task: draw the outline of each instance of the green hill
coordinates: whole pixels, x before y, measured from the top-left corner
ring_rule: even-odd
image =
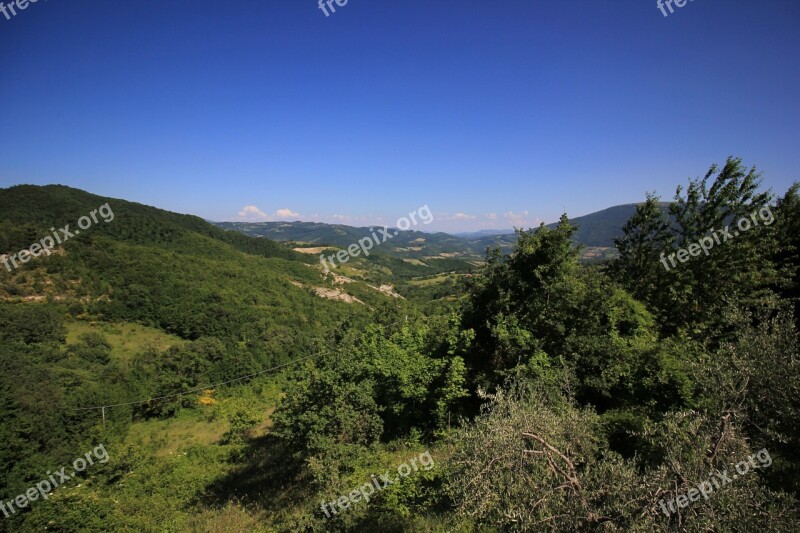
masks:
[[[191,251],[199,237],[208,237],[218,245],[227,244],[240,251],[265,257],[278,257],[286,259],[303,260],[301,256],[272,241],[241,238],[237,233],[225,232],[196,216],[179,214],[136,203],[97,196],[80,190],[60,185],[40,186],[21,185],[0,190],[0,250],[15,250],[49,234],[49,227],[59,228],[71,223],[72,231],[76,229],[78,219],[108,202],[113,210],[116,223],[95,223],[87,233],[93,238],[103,236],[109,237],[119,242],[159,246],[164,248]]]
[[[57,465],[72,460],[75,451],[102,443],[118,447],[133,421],[144,425],[137,432],[156,431],[149,421],[177,415],[196,405],[199,394],[175,394],[259,373],[320,351],[343,324],[355,326],[391,320],[406,314],[404,300],[392,297],[360,281],[335,286],[312,259],[266,238],[254,238],[220,229],[200,219],[118,199],[107,198],[64,186],[17,186],[0,190],[0,256],[6,255],[9,267],[0,266],[0,405],[4,406],[0,429],[0,493],[14,497]],[[217,411],[188,410],[186,427],[196,427],[216,439],[225,431],[225,419],[210,426],[202,419]],[[0,523],[0,531],[35,530],[36,514],[26,515],[27,527],[20,527],[20,514]],[[107,425],[100,425],[100,410],[79,411],[85,406],[119,405],[105,412]],[[63,241],[44,252],[31,244],[45,242],[56,234]],[[177,448],[175,441],[164,445],[160,437],[152,443],[154,453],[163,446]],[[209,406],[226,402],[206,397]],[[50,501],[70,495],[66,488]],[[129,444],[144,452],[136,437]],[[233,381],[230,386],[243,386],[247,381]],[[262,398],[254,403],[269,408]]]
[[[398,231],[398,234],[373,253],[408,259],[419,259],[423,261],[433,256],[451,257],[469,260],[482,259],[487,248],[499,247],[504,253],[510,251],[518,237],[513,231],[489,232],[485,231],[455,235],[440,232]],[[218,222],[213,224],[221,228],[236,231],[246,235],[264,237],[278,241],[319,246],[327,245],[344,248],[361,238],[370,234],[370,228],[311,222]],[[569,220],[579,228],[575,237],[576,242],[590,249],[606,249],[614,246],[613,239],[621,236],[623,224],[635,213],[636,204],[623,204]],[[556,222],[547,226],[552,229],[556,227]]]
[[[220,228],[237,231],[246,235],[264,237],[278,241],[304,243],[311,245],[329,245],[344,248],[364,237],[368,237],[374,228],[310,222],[260,222],[256,223],[234,222],[219,222],[214,224]],[[419,259],[444,253],[474,256],[474,252],[463,239],[442,232],[430,233],[412,230],[404,231],[389,227],[392,238],[374,249],[374,253],[398,257]]]
[[[676,487],[685,494],[713,466],[709,464],[708,450],[719,450],[718,467],[763,448],[776,457],[763,483],[753,475],[732,500],[710,499],[708,515],[698,515],[704,531],[726,516],[722,530],[749,519],[743,530],[796,530],[796,409],[785,410],[796,387],[796,325],[790,315],[770,316],[769,329],[755,330],[749,310],[783,296],[761,292],[767,288],[757,275],[774,267],[796,272],[794,254],[770,259],[773,245],[795,250],[798,204],[796,196],[776,206],[775,233],[750,233],[719,251],[753,260],[746,279],[754,280],[740,298],[742,313],[728,316],[717,310],[730,303],[702,297],[696,305],[673,304],[679,285],[670,278],[658,289],[672,298],[644,304],[622,287],[624,282],[650,287],[648,278],[616,269],[644,265],[650,273],[663,274],[659,264],[624,257],[605,270],[579,265],[574,228],[569,224],[516,236],[519,242],[510,256],[489,258],[487,268],[472,273],[459,270],[466,257],[376,255],[352,258],[325,276],[309,248],[217,228],[197,218],[64,187],[14,187],[0,190],[1,254],[12,254],[19,268],[0,269],[0,531],[474,531],[496,526],[515,528],[516,515],[531,524],[559,519],[559,531],[581,523],[588,508],[594,517],[614,515],[614,529],[657,530],[667,523],[655,508],[662,491]],[[743,412],[775,434],[721,422],[719,407],[742,398],[741,369],[755,379]],[[707,275],[687,277],[695,285],[681,294],[724,293],[694,280],[713,280],[739,287],[732,275],[742,265],[724,261],[693,263]],[[31,488],[64,465],[71,476],[39,502]],[[31,244],[62,228],[72,237],[42,255]],[[355,504],[354,487],[365,501],[344,514],[344,503],[333,516],[327,513],[346,493]],[[588,220],[601,233],[612,228],[613,211]],[[564,483],[577,483],[590,498],[563,498]],[[81,473],[76,465],[87,449],[99,460]],[[379,493],[370,490],[396,468],[396,483],[385,483]],[[675,456],[663,453],[663,442],[680,443]],[[473,515],[475,501],[490,502],[484,515]],[[541,501],[546,514],[532,515],[530,501]],[[667,305],[668,312],[657,316],[647,306]],[[661,329],[664,318],[686,326]],[[725,515],[732,505],[744,511],[734,518]],[[635,498],[641,498],[633,515],[626,510]],[[507,500],[497,501],[497,479]],[[618,487],[632,486],[633,493],[617,494]],[[730,320],[708,329],[711,319]]]
[[[34,258],[11,273],[4,269],[0,278],[0,296],[36,298],[46,296],[83,306],[88,313],[107,319],[135,320],[190,339],[213,333],[241,338],[241,327],[267,322],[289,327],[300,322],[331,323],[330,317],[338,314],[323,307],[341,305],[313,296],[308,290],[327,285],[319,270],[311,267],[314,260],[267,239],[258,239],[222,230],[194,216],[177,214],[127,201],[101,197],[63,186],[20,186],[0,190],[0,253],[12,254],[52,234],[50,229],[68,226],[71,233],[76,233],[78,220],[105,203],[112,214],[107,223],[102,219],[65,242],[55,254]]]

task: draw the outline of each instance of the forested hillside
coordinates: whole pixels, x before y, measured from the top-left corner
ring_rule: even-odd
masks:
[[[615,243],[619,258],[599,265],[582,264],[574,226],[565,213],[558,225],[517,232],[511,253],[489,250],[479,269],[457,278],[447,300],[420,289],[413,299],[394,297],[355,276],[345,283],[322,271],[316,259],[269,240],[223,230],[196,218],[58,186],[0,189],[0,254],[14,254],[102,206],[101,219],[53,250],[0,273],[0,480],[0,498],[6,502],[101,443],[109,456],[51,493],[0,519],[1,531],[797,531],[800,464],[800,350],[797,319],[800,218],[800,184],[778,194],[763,189],[759,173],[733,158],[678,190],[668,206],[652,195],[636,206]],[[387,262],[386,283],[395,274]]]
[[[462,235],[450,235],[442,232],[428,233],[412,230],[398,230],[388,245],[372,252],[377,255],[406,261],[417,268],[405,266],[409,271],[406,276],[403,268],[397,268],[397,260],[392,267],[389,259],[381,260],[392,272],[402,277],[434,275],[443,272],[448,266],[453,271],[465,271],[477,260],[483,259],[487,249],[499,248],[503,253],[509,253],[516,243],[517,235],[515,231],[495,232],[485,231]],[[320,247],[344,248],[370,232],[373,228],[311,222],[214,222],[217,227],[235,231],[251,236],[265,237],[297,247],[315,250]],[[615,257],[614,240],[621,236],[624,224],[635,212],[637,204],[625,204],[570,219],[577,229],[572,239],[580,246],[580,257],[583,262],[595,264]],[[665,212],[670,204],[663,203],[659,205]],[[546,225],[553,230],[559,223]],[[373,257],[372,262],[379,261]]]
[[[450,235],[442,232],[428,233],[412,230],[399,232],[391,241],[392,245],[380,251],[386,254],[399,257],[422,258],[444,254],[467,257],[483,257],[486,249],[498,247],[505,251],[510,251],[516,241],[515,233],[511,231],[497,232],[484,231],[462,235]],[[369,232],[370,228],[311,222],[283,222],[215,222],[216,226],[237,231],[249,236],[260,236],[281,242],[293,242],[344,247]],[[589,247],[604,248],[613,247],[614,239],[621,236],[624,224],[635,212],[637,204],[626,204],[608,208],[597,212],[573,218],[569,221],[578,228],[574,236],[576,243]],[[662,203],[660,208],[667,210],[668,204]],[[546,225],[551,229],[557,227],[556,223]]]
[[[109,444],[128,435],[131,423],[175,416],[183,409],[198,405],[197,395],[180,395],[156,402],[139,401],[179,393],[266,370],[319,350],[343,322],[354,325],[373,323],[375,310],[390,305],[393,312],[404,305],[358,282],[343,289],[333,287],[307,258],[267,239],[254,239],[216,228],[196,217],[178,214],[59,186],[38,187],[20,186],[0,191],[0,251],[13,255],[48,236],[60,235],[63,227],[73,236],[47,253],[41,252],[23,264],[18,257],[0,270],[0,304],[3,423],[2,427],[2,492],[16,494],[72,455],[68,451],[103,440]],[[77,220],[104,205],[103,217],[86,230],[77,230]],[[348,291],[357,295],[357,304],[320,296],[319,288],[344,294]],[[106,425],[100,424],[102,411],[79,408],[125,403],[106,412]],[[0,524],[13,530],[21,526],[17,514]],[[46,517],[57,511],[43,508]]]

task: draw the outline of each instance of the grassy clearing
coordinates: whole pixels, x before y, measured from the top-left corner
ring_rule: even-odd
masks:
[[[236,497],[214,501],[218,483],[228,478],[252,442],[264,437],[272,426],[271,416],[282,395],[284,376],[276,375],[246,385],[198,394],[198,404],[192,409],[181,410],[173,419],[137,421],[130,425],[118,449],[136,453],[125,459],[131,464],[129,473],[116,485],[114,512],[120,522],[125,521],[131,524],[130,530],[219,532],[248,533],[275,531],[265,525],[267,517],[259,506],[241,504]],[[260,412],[262,419],[253,427],[245,443],[224,443],[223,436],[230,427],[231,407],[243,398]],[[204,404],[202,398],[213,400]],[[263,472],[268,477],[272,472]]]
[[[210,446],[219,444],[223,434],[230,428],[226,414],[230,403],[238,399],[240,394],[245,394],[248,403],[254,406],[261,415],[261,420],[253,426],[250,432],[250,439],[266,436],[272,426],[272,415],[280,400],[282,393],[283,376],[273,376],[272,380],[264,380],[242,388],[226,389],[218,391],[211,390],[199,394],[195,409],[181,411],[176,417],[162,420],[151,420],[136,422],[131,425],[126,440],[132,444],[136,443],[148,450],[156,457],[164,457],[181,453],[194,446]]]
[[[158,329],[127,322],[113,323],[78,321],[66,322],[67,330],[67,344],[74,344],[79,342],[79,335],[87,333],[98,333],[104,335],[112,347],[112,357],[121,362],[127,363],[134,355],[152,347],[162,351],[172,346],[184,344],[188,342],[178,337],[167,333]]]
[[[323,252],[330,250],[335,250],[334,247],[325,246],[323,247],[299,247],[293,248],[294,251],[305,254],[317,255]]]
[[[228,424],[224,419],[209,420],[209,416],[202,416],[204,411],[212,409],[211,407],[205,407],[197,412],[187,412],[178,417],[164,420],[154,420],[133,423],[130,428],[127,439],[131,444],[136,443],[146,449],[151,450],[156,457],[164,457],[181,453],[186,449],[195,445],[212,445],[218,443],[223,434],[227,430]]]
[[[407,282],[409,285],[420,286],[426,286],[435,285],[459,277],[455,274],[445,273],[428,278],[411,280]]]

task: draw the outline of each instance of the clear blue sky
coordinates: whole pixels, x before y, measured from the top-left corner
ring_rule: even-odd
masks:
[[[764,171],[765,185],[782,194],[800,175],[800,3],[796,0],[694,0],[665,18],[652,0],[351,0],[327,18],[314,0],[49,0],[40,0],[9,20],[0,16],[0,185],[59,183],[215,220],[235,220],[246,205],[250,214],[351,223],[389,222],[427,203],[437,216],[436,222],[422,229],[468,230],[552,221],[565,209],[573,217],[618,204],[640,201],[648,189],[670,199],[676,185],[704,173],[710,164],[735,154]]]

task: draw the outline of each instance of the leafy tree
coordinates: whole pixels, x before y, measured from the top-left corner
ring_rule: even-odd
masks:
[[[611,263],[608,270],[612,277],[624,284],[634,297],[642,302],[655,302],[654,309],[658,311],[669,307],[670,292],[663,289],[671,283],[671,275],[660,262],[662,254],[671,249],[675,236],[671,230],[670,220],[666,210],[654,193],[648,193],[646,201],[636,206],[636,212],[623,227],[623,236],[613,240],[619,253],[618,259]]]
[[[103,365],[108,364],[111,360],[111,345],[103,335],[93,332],[81,334],[79,337],[80,344],[70,346],[68,352],[88,362]]]
[[[642,413],[664,412],[672,407],[685,405],[692,399],[690,370],[685,360],[663,350],[658,345],[657,323],[646,307],[595,268],[580,268],[572,238],[575,228],[563,217],[556,231],[543,227],[536,231],[521,232],[515,249],[507,259],[492,253],[488,258],[487,267],[471,284],[469,298],[464,314],[463,327],[474,332],[474,341],[464,353],[475,386],[499,385],[508,376],[552,383],[565,378],[564,371],[574,379],[573,392],[582,404],[592,404],[601,412],[609,409],[634,408]]]
[[[261,422],[263,418],[263,414],[252,395],[248,395],[242,397],[238,396],[224,399],[217,409],[229,423],[229,428],[223,436],[221,440],[222,444],[235,443],[243,443],[250,434],[254,426]]]
[[[208,372],[212,364],[224,358],[226,350],[220,339],[204,338],[185,346],[173,346],[162,353],[155,349],[151,348],[136,356],[133,362],[133,379],[142,385],[141,390],[147,393],[153,401],[142,404],[138,409],[143,416],[164,416],[174,414],[180,407],[193,407],[197,395],[187,394],[209,383]]]
[[[721,320],[728,305],[756,305],[764,301],[766,288],[778,280],[779,276],[770,258],[776,249],[770,226],[774,220],[770,207],[771,193],[759,191],[760,177],[755,168],[746,169],[740,159],[730,157],[721,169],[713,164],[703,179],[690,180],[685,192],[678,186],[674,201],[669,207],[671,236],[665,227],[667,220],[656,211],[656,197],[650,196],[624,228],[624,236],[616,241],[621,257],[609,270],[616,280],[648,304],[660,320],[661,330],[668,334],[685,329],[698,336],[711,334],[718,338],[727,328]],[[678,251],[684,249],[694,254],[685,262],[679,262]],[[698,245],[704,238],[708,254]],[[741,228],[736,228],[740,221],[744,221]]]
[[[318,482],[326,486],[351,469],[359,451],[398,438],[416,439],[420,435],[440,433],[446,427],[460,399],[466,396],[464,363],[459,356],[436,354],[442,339],[436,339],[429,328],[415,323],[407,323],[389,335],[382,326],[369,326],[363,331],[352,330],[338,340],[340,344],[330,353],[324,354],[298,370],[287,388],[286,395],[274,415],[274,434],[286,442],[299,458],[305,461],[309,470]]]
[[[474,331],[474,341],[466,355],[467,364],[473,374],[473,383],[484,386],[498,381],[497,371],[507,370],[525,362],[539,349],[552,354],[561,347],[571,318],[570,314],[577,288],[574,282],[578,253],[572,241],[576,228],[570,224],[564,214],[557,228],[553,231],[542,225],[538,230],[518,231],[518,241],[511,255],[504,259],[497,249],[488,252],[484,269],[469,282],[468,289],[469,297],[463,313],[462,328]]]
[[[777,268],[783,275],[776,288],[779,295],[793,303],[796,328],[800,319],[800,181],[792,185],[784,196],[778,199],[775,209],[775,237],[778,243],[777,249],[773,258]]]
[[[338,479],[340,469],[347,469],[346,464],[354,459],[360,450],[378,441],[383,430],[383,423],[379,415],[379,407],[374,398],[375,383],[350,360],[341,362],[354,373],[345,372],[332,360],[323,360],[321,366],[308,363],[303,371],[289,383],[285,397],[273,416],[274,424],[273,433],[287,443],[297,458],[304,461],[321,487]]]
[[[66,331],[61,310],[56,307],[48,305],[33,305],[0,303],[0,342],[8,343],[16,341],[31,344],[45,342],[63,342],[66,337]]]

